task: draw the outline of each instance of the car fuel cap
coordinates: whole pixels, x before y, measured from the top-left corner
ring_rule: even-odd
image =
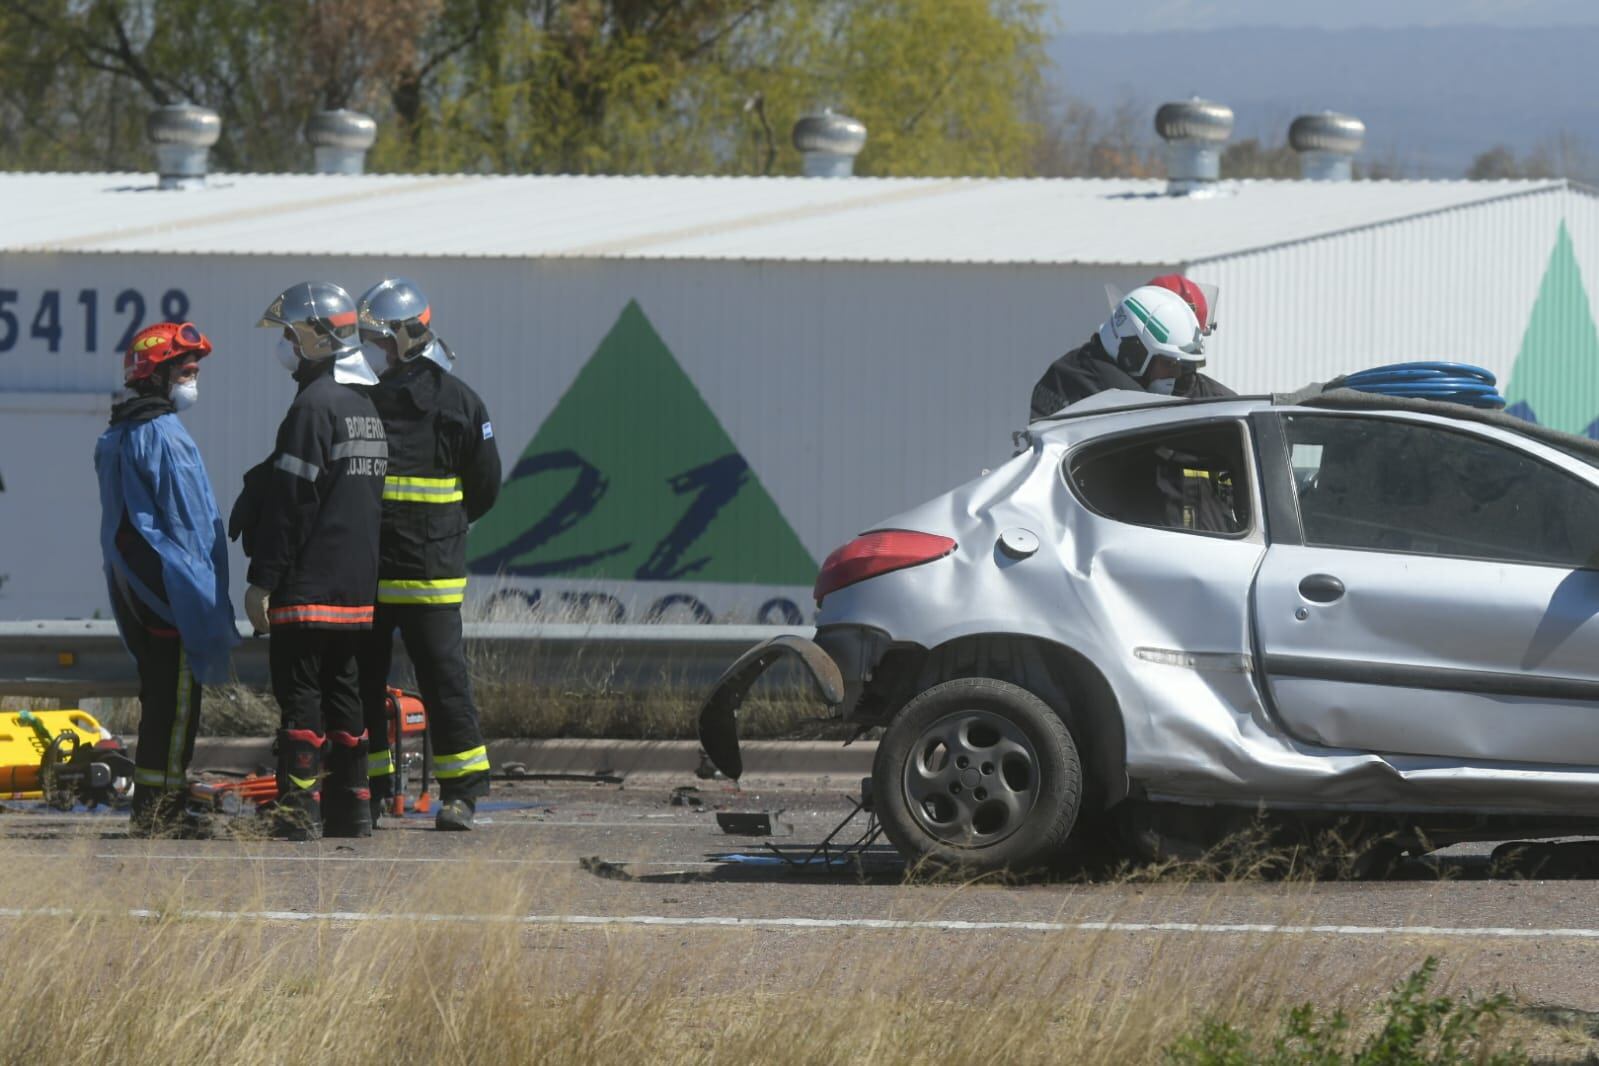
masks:
[[[1004,531],[999,537],[999,546],[1006,555],[1015,559],[1024,559],[1035,553],[1039,547],[1039,539],[1035,534],[1025,528],[1015,527]]]

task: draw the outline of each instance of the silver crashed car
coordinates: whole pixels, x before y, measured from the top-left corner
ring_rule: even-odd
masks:
[[[1263,811],[1300,826],[1350,826],[1412,853],[1454,842],[1569,833],[1599,826],[1599,444],[1490,412],[1436,402],[1313,389],[1293,396],[1184,400],[1126,392],[1101,393],[1031,426],[1011,460],[957,489],[877,525],[828,557],[816,582],[820,610],[814,642],[786,635],[754,648],[727,671],[703,708],[699,732],[708,756],[729,777],[741,773],[735,711],[756,677],[778,659],[795,658],[844,720],[883,729],[868,794],[888,836],[905,857],[976,871],[1046,865],[1077,831],[1108,831],[1118,845],[1150,857],[1205,845],[1243,814]]]

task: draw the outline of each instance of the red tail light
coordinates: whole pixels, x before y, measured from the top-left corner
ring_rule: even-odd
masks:
[[[958,542],[947,537],[907,530],[884,530],[864,534],[832,552],[825,561],[814,586],[813,595],[818,607],[829,593],[875,576],[918,565],[944,557],[956,548]]]

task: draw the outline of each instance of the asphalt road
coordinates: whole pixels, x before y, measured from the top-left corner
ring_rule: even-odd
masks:
[[[725,966],[695,965],[691,980],[705,988],[813,986],[818,979],[848,983],[902,948],[917,962],[870,978],[959,989],[963,974],[1007,958],[1028,958],[1029,974],[1078,972],[1091,964],[1134,981],[1158,964],[1205,980],[1252,975],[1306,994],[1378,992],[1430,954],[1441,957],[1446,980],[1456,989],[1511,992],[1523,1000],[1599,1013],[1599,893],[1591,880],[1492,877],[1485,848],[1456,848],[1384,882],[1236,882],[1226,884],[1080,879],[1017,885],[907,884],[895,863],[879,851],[863,870],[797,869],[771,862],[762,840],[790,848],[817,843],[849,810],[838,792],[737,793],[705,783],[674,805],[669,787],[519,783],[500,786],[474,834],[436,834],[427,818],[407,819],[364,840],[292,844],[245,838],[192,841],[130,841],[121,815],[52,813],[5,803],[0,823],[0,923],[49,907],[179,908],[201,920],[249,921],[290,930],[378,922],[402,915],[515,928],[529,952],[554,950],[571,966],[603,966],[623,942],[639,972],[679,973],[685,958],[722,954]],[[773,813],[774,837],[730,837],[716,827],[715,809]],[[727,852],[756,856],[754,863],[725,860]]]

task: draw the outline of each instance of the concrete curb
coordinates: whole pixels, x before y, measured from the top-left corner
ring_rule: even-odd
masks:
[[[642,778],[657,781],[670,778],[693,784],[701,767],[700,745],[694,741],[644,741],[611,739],[489,740],[490,761],[496,772],[509,763],[522,763],[529,775],[616,775],[626,782]],[[832,741],[745,741],[741,747],[746,771],[740,783],[747,787],[789,784],[799,787],[843,787],[853,792],[860,778],[870,774],[877,743],[863,740],[847,747]],[[271,738],[203,738],[197,739],[193,767],[197,770],[248,771],[272,767]]]

